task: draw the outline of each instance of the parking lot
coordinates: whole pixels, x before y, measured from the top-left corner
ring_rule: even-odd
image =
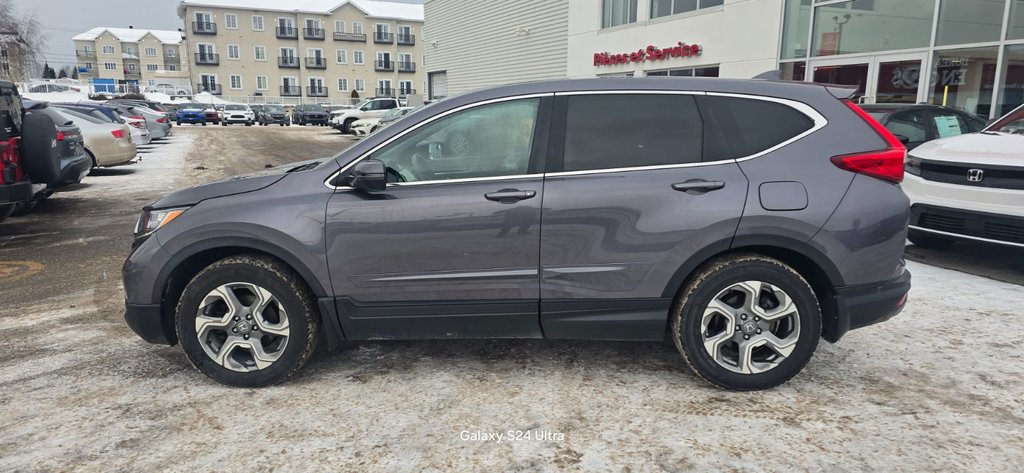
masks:
[[[332,353],[317,353],[304,372],[284,385],[256,390],[221,387],[192,369],[178,348],[145,344],[124,324],[120,266],[129,250],[132,228],[142,206],[171,190],[283,163],[334,154],[353,142],[326,127],[180,127],[163,143],[148,146],[139,164],[95,171],[73,190],[57,193],[29,214],[0,224],[0,470],[359,470],[372,466],[402,471],[500,468],[528,472],[551,467],[568,470],[1001,470],[1024,461],[1024,319],[1019,314],[1024,295],[1024,253],[959,243],[945,252],[907,248],[914,285],[906,311],[888,322],[852,332],[837,345],[822,344],[805,371],[783,387],[764,392],[734,393],[711,388],[689,372],[669,344],[542,341],[420,341],[351,343]]]

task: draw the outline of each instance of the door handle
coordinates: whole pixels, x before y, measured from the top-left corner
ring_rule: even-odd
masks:
[[[723,181],[711,181],[701,180],[689,180],[681,183],[677,183],[672,185],[673,190],[684,192],[693,195],[698,195],[724,188],[725,184]]]
[[[532,198],[536,196],[536,192],[531,190],[522,191],[517,189],[503,189],[496,192],[488,193],[484,195],[486,199],[502,203],[508,203],[508,204]]]

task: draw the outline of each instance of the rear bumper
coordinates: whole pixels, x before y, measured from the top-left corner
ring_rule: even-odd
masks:
[[[92,166],[92,159],[86,154],[83,155],[61,159],[61,167],[58,180],[51,188],[61,187],[60,186],[73,184],[81,182],[89,172]]]
[[[884,282],[835,288],[836,318],[832,323],[833,327],[827,327],[824,337],[827,341],[834,343],[840,339],[849,331],[886,321],[902,311],[907,301],[907,295],[911,286],[911,273],[905,269],[902,274],[896,278]]]
[[[192,124],[205,122],[206,120],[205,116],[181,116],[177,118],[177,122],[182,123],[188,123]]]
[[[0,185],[0,204],[14,203],[32,200],[34,193],[31,182],[27,181],[9,184]]]
[[[156,344],[173,345],[177,343],[176,335],[173,326],[161,318],[161,305],[138,305],[126,303],[125,320],[128,326],[145,341]]]

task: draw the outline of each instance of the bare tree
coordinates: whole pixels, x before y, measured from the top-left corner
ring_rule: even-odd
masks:
[[[0,0],[0,33],[5,33],[7,38],[6,45],[13,76],[20,76],[21,80],[27,79],[39,68],[48,39],[48,35],[42,27],[34,11],[18,15],[13,0]]]

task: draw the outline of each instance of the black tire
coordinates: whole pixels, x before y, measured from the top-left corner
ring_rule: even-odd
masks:
[[[320,318],[315,299],[310,291],[292,269],[274,258],[257,255],[238,255],[219,260],[204,269],[193,278],[186,287],[176,308],[175,323],[178,339],[187,358],[194,367],[219,383],[242,387],[257,387],[280,383],[298,372],[314,352],[319,335]],[[204,351],[195,330],[196,318],[202,299],[216,287],[233,282],[243,282],[255,284],[268,290],[276,297],[287,315],[290,329],[288,341],[279,358],[266,368],[247,372],[238,372],[224,367],[212,360]]]
[[[247,121],[245,124],[246,127],[250,127],[254,124],[250,121]]]
[[[25,201],[13,204],[10,212],[10,216],[19,217],[24,216],[30,213],[37,206],[38,202],[37,200],[33,200],[29,201]]]
[[[59,155],[56,138],[57,134],[54,122],[50,117],[42,113],[35,112],[26,114],[23,121],[21,142],[22,142],[21,162],[32,181],[36,183],[52,184],[58,182],[60,169]]]
[[[353,123],[358,120],[351,118],[344,120],[343,127],[343,133],[350,134],[354,134],[351,127],[352,123]]]
[[[736,254],[717,258],[707,263],[698,270],[688,284],[682,288],[672,309],[670,330],[672,338],[687,365],[700,377],[711,384],[728,390],[745,391],[768,389],[785,383],[799,373],[811,358],[818,344],[821,333],[821,310],[813,289],[799,273],[776,259],[754,254]],[[701,330],[701,322],[705,309],[715,296],[735,283],[748,280],[754,280],[766,282],[788,294],[798,310],[799,332],[793,351],[776,366],[760,373],[744,374],[729,370],[721,365],[705,350]]]
[[[175,122],[177,123],[177,126],[182,126],[182,122],[180,121]]]
[[[0,223],[1,223],[11,216],[14,209],[14,204],[7,204],[5,205],[0,205]]]
[[[207,126],[207,122],[206,121],[202,121],[204,122],[201,122],[202,126],[205,126],[203,127]]]
[[[220,122],[221,126],[225,126],[225,127],[229,124],[226,121],[222,121]]]
[[[957,241],[955,239],[946,237],[939,235],[914,230],[910,230],[907,237],[909,241],[915,245],[915,246],[927,249],[943,249],[947,248]]]
[[[96,158],[95,156],[90,150],[86,149],[86,154],[90,157],[91,165],[89,173],[91,173],[97,166],[98,168],[98,163]]]

